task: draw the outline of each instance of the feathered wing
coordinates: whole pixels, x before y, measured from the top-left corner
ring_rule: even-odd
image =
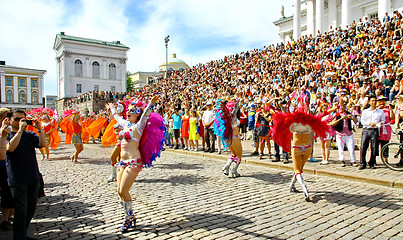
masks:
[[[147,123],[140,140],[140,152],[144,163],[144,167],[152,167],[153,161],[155,161],[156,157],[160,157],[160,154],[165,140],[164,136],[164,132],[166,129],[163,119],[158,113],[152,112],[148,118]]]
[[[292,123],[299,123],[310,126],[314,132],[316,137],[326,138],[326,133],[330,131],[329,125],[324,121],[321,120],[320,117],[316,116],[300,111],[297,111],[293,113],[287,113],[279,112],[274,115],[273,122],[274,128],[273,126],[272,132],[273,140],[279,145],[283,147],[284,151],[289,152],[291,149],[291,144],[292,132],[290,131],[290,127]]]

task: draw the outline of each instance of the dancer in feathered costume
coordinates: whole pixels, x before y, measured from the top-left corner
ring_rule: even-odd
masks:
[[[64,111],[64,116],[65,116],[60,125],[61,130],[66,133],[65,142],[65,144],[68,144],[73,143],[75,147],[76,150],[74,154],[70,157],[73,163],[79,163],[78,158],[79,152],[80,154],[83,150],[83,142],[81,137],[82,131],[82,124],[80,121],[80,112],[77,110],[70,110],[70,109]]]
[[[127,232],[130,227],[135,227],[136,219],[133,213],[132,206],[132,198],[129,192],[132,185],[142,168],[152,166],[152,163],[160,154],[164,139],[164,132],[165,126],[163,122],[163,118],[157,113],[151,112],[160,96],[154,96],[151,100],[147,107],[143,101],[135,101],[128,107],[127,116],[127,120],[118,114],[113,104],[107,105],[119,125],[124,129],[118,133],[121,140],[121,154],[120,169],[117,175],[117,183],[118,193],[122,201],[121,203],[123,207],[125,215],[125,219],[120,229],[123,232]]]
[[[113,118],[108,125],[106,129],[102,138],[102,144],[104,147],[108,147],[113,144],[115,144],[115,146],[112,152],[110,157],[111,161],[111,174],[107,180],[108,182],[112,182],[116,180],[116,169],[118,166],[117,162],[120,162],[121,145],[121,141],[118,137],[119,132],[123,129],[117,122],[114,118]],[[126,113],[127,107],[130,103],[128,100],[126,104],[126,102],[118,101],[116,104],[116,114],[120,115],[121,116],[125,119],[126,119]]]
[[[222,170],[225,175],[229,175],[229,169],[232,162],[234,162],[234,166],[232,170],[232,177],[239,177],[240,175],[237,170],[241,161],[242,155],[242,146],[239,133],[239,125],[240,123],[238,115],[239,115],[239,102],[237,99],[235,102],[231,101],[225,104],[225,102],[218,98],[217,103],[217,109],[215,121],[214,126],[214,131],[217,136],[222,142],[224,147],[223,151],[228,148],[229,148],[232,154],[228,159],[227,163]]]
[[[46,138],[47,145],[46,150],[47,159],[49,159],[49,147],[54,150],[58,147],[61,141],[61,139],[58,133],[58,124],[55,118],[53,118],[54,112],[50,109],[44,109],[43,114],[43,122],[42,122]]]
[[[326,134],[329,130],[329,125],[319,117],[309,114],[303,100],[298,100],[301,105],[297,107],[296,111],[292,113],[277,112],[273,119],[274,126],[272,132],[274,141],[279,145],[283,147],[284,151],[289,152],[291,149],[291,139],[292,141],[292,157],[294,170],[294,174],[290,186],[290,192],[296,192],[295,184],[297,180],[300,184],[304,193],[306,201],[312,201],[302,175],[304,165],[310,156],[313,147],[310,136],[313,131],[317,137],[325,138]]]

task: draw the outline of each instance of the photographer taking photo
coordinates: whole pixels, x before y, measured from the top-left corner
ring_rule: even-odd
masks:
[[[6,154],[8,181],[14,201],[15,215],[13,225],[13,239],[29,239],[26,235],[29,224],[34,214],[37,202],[40,185],[40,175],[36,157],[35,148],[41,148],[46,146],[46,138],[41,125],[38,119],[27,120],[25,111],[19,109],[10,111],[9,115],[11,130],[7,137]],[[39,137],[34,131],[25,131],[28,122],[38,129]]]

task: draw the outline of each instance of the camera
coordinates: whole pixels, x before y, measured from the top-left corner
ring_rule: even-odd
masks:
[[[25,120],[24,120],[27,124],[28,125],[32,125],[33,121],[32,119],[27,119]]]

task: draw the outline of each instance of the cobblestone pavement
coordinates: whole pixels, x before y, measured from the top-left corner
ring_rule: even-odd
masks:
[[[242,176],[234,179],[223,175],[220,170],[225,162],[213,157],[203,157],[183,154],[166,150],[157,161],[154,168],[143,169],[131,190],[134,199],[133,207],[138,219],[138,227],[125,234],[119,233],[118,229],[123,219],[123,214],[115,188],[116,183],[107,183],[106,179],[109,174],[109,156],[111,148],[104,149],[100,144],[87,144],[81,156],[81,164],[73,164],[67,158],[74,151],[71,145],[63,145],[51,154],[51,160],[39,160],[41,171],[44,177],[46,197],[40,199],[36,213],[29,229],[29,235],[39,239],[124,239],[128,238],[145,239],[318,239],[322,237],[328,239],[403,239],[403,231],[402,189],[355,182],[323,176],[304,174],[308,187],[315,201],[310,203],[304,202],[302,193],[289,193],[288,188],[291,175],[290,171],[278,170],[252,164],[241,164],[239,170]],[[11,234],[1,231],[0,239],[12,239]]]

